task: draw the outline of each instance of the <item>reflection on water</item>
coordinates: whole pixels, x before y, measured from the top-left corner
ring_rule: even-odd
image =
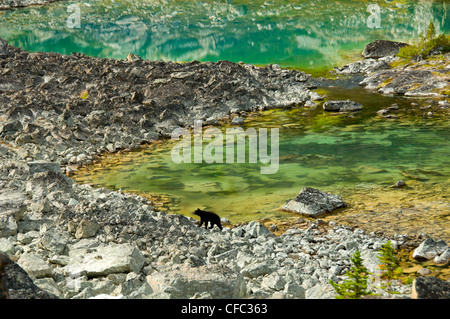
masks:
[[[173,0],[87,0],[82,2],[67,1],[54,3],[40,7],[24,8],[0,12],[0,36],[16,46],[33,51],[53,51],[68,54],[77,51],[94,56],[123,59],[131,52],[147,59],[183,61],[197,60],[204,61],[226,60],[258,64],[278,63],[284,66],[294,66],[304,68],[332,67],[343,63],[349,54],[359,54],[366,43],[381,38],[408,41],[419,38],[433,17],[438,32],[449,32],[450,21],[447,17],[448,6],[447,1],[381,1],[376,5],[378,10],[372,11],[374,4],[363,1],[342,1],[308,0],[286,1],[246,0],[195,1]],[[72,13],[66,9],[72,4],[80,5],[80,28],[69,28],[67,21]]]

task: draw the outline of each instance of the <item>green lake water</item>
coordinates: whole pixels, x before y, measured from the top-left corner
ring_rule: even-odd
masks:
[[[52,51],[66,54],[81,52],[92,56],[123,59],[130,53],[136,54],[146,59],[155,60],[189,61],[193,60],[206,61],[226,60],[256,64],[277,63],[284,67],[295,67],[315,71],[341,65],[358,56],[366,44],[377,39],[385,39],[409,42],[424,33],[431,18],[434,22],[438,33],[450,31],[449,6],[448,1],[383,1],[337,0],[333,1],[317,0],[215,0],[191,1],[169,0],[87,0],[83,1],[65,1],[14,10],[0,11],[0,37],[6,39],[10,44],[32,51]]]
[[[167,195],[171,202],[164,205],[171,211],[189,215],[197,208],[212,210],[236,223],[264,218],[274,218],[278,220],[294,215],[279,210],[287,200],[296,196],[302,187],[313,187],[343,195],[356,189],[366,193],[388,187],[400,179],[419,182],[425,187],[447,186],[450,180],[450,136],[447,116],[436,116],[432,120],[412,110],[409,101],[398,98],[380,97],[375,94],[363,94],[363,89],[356,88],[352,90],[332,89],[333,96],[358,95],[356,99],[364,104],[364,110],[358,114],[337,115],[323,112],[322,108],[312,109],[300,108],[289,110],[270,110],[247,119],[244,128],[254,127],[258,131],[262,128],[268,128],[270,138],[272,128],[279,128],[279,166],[276,174],[261,174],[260,168],[270,164],[262,164],[259,157],[257,163],[248,163],[249,150],[247,146],[245,163],[226,163],[184,163],[176,164],[171,157],[172,148],[181,140],[163,142],[149,146],[140,151],[108,156],[99,164],[81,169],[74,177],[79,182],[140,193]],[[388,104],[397,103],[399,120],[387,120],[376,115],[380,102]],[[204,140],[203,148],[210,144],[210,140]],[[230,126],[222,127],[224,136]],[[270,153],[272,145],[268,139]],[[227,145],[224,141],[224,154]]]

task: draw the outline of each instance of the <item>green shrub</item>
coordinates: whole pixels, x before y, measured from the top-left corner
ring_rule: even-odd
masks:
[[[346,272],[346,275],[349,279],[344,280],[343,283],[339,284],[336,283],[331,280],[329,282],[333,287],[337,293],[336,299],[358,299],[362,296],[372,294],[367,291],[367,282],[369,273],[362,263],[362,259],[359,250],[357,250],[351,259],[353,265],[350,270]]]
[[[432,52],[439,49],[442,53],[446,53],[450,51],[450,41],[448,37],[443,34],[436,36],[436,30],[434,24],[431,19],[426,33],[423,35],[421,41],[416,45],[412,45],[404,47],[399,50],[398,56],[402,58],[409,59],[420,57],[424,59],[429,56]]]
[[[394,293],[393,291],[390,291],[391,287],[391,280],[398,279],[404,274],[399,264],[399,261],[397,257],[394,249],[391,245],[391,241],[389,241],[380,248],[380,254],[378,257],[381,263],[379,266],[382,272],[380,277],[386,280],[386,284],[382,285],[382,286],[387,292]],[[402,281],[404,284],[408,284],[411,279],[403,278]]]
[[[378,257],[381,263],[379,266],[382,272],[381,277],[385,278],[390,284],[390,280],[397,279],[402,273],[401,269],[399,265],[399,261],[397,257],[394,249],[392,246],[390,240],[380,248],[380,254]]]
[[[415,57],[419,55],[419,50],[416,46],[412,45],[410,45],[400,48],[399,52],[397,55],[397,56],[402,58],[409,59]]]

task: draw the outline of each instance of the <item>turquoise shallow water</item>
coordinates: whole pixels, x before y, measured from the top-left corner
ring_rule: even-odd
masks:
[[[340,65],[358,55],[367,43],[377,39],[388,39],[400,41],[410,41],[419,37],[425,31],[431,18],[439,32],[450,32],[449,5],[447,1],[358,1],[292,0],[288,1],[246,0],[189,1],[171,0],[88,0],[58,2],[45,5],[0,12],[0,36],[16,46],[33,51],[52,51],[68,54],[75,51],[94,56],[123,59],[131,52],[147,59],[158,60],[189,61],[193,60],[206,61],[226,60],[256,64],[278,63],[282,66],[316,70]],[[80,9],[68,9],[74,4]],[[74,15],[79,11],[79,21]]]
[[[366,98],[365,110],[356,116],[336,116],[317,110],[294,109],[290,110],[271,110],[246,122],[245,128],[254,127],[257,131],[261,128],[279,128],[279,166],[276,174],[261,174],[260,168],[270,164],[262,164],[259,157],[256,163],[249,163],[247,146],[245,163],[237,163],[236,158],[233,163],[184,163],[178,164],[173,161],[171,152],[176,142],[171,141],[150,146],[142,151],[108,156],[99,167],[87,167],[79,171],[74,178],[80,182],[141,193],[167,195],[174,201],[169,205],[170,210],[188,215],[198,207],[213,210],[235,222],[270,216],[284,217],[290,214],[278,210],[289,199],[295,197],[302,187],[313,187],[340,194],[350,189],[368,190],[388,187],[401,179],[429,185],[448,185],[450,174],[450,137],[447,120],[443,118],[428,119],[412,115],[406,116],[409,102],[387,97],[384,102],[395,101],[399,103],[402,120],[390,121],[376,116],[377,105]],[[273,149],[269,141],[269,153]],[[202,147],[209,144],[207,139]]]

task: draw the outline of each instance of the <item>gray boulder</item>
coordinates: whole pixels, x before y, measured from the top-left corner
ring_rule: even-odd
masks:
[[[52,275],[52,270],[50,264],[46,261],[40,256],[36,254],[28,253],[24,253],[26,254],[22,254],[18,261],[18,264],[30,275],[36,278],[48,277]]]
[[[244,237],[255,238],[261,236],[274,236],[274,234],[266,227],[260,223],[255,221],[252,221],[244,226],[243,227],[244,233]]]
[[[120,294],[130,299],[144,299],[149,297],[153,292],[151,288],[144,275],[140,275],[133,273],[129,273],[125,282],[120,285]]]
[[[286,282],[286,280],[281,276],[276,273],[272,273],[262,279],[261,288],[267,289],[271,289],[277,291],[284,289]]]
[[[78,239],[87,238],[95,236],[100,227],[97,223],[89,220],[83,219],[79,224],[76,230],[75,237]]]
[[[64,231],[58,227],[54,227],[48,228],[47,224],[46,225],[41,226],[41,232],[40,245],[46,250],[54,253],[59,255],[64,253],[69,242],[69,236],[68,232]]]
[[[436,240],[432,238],[428,238],[422,242],[414,251],[413,254],[413,258],[415,259],[422,260],[424,259],[429,260],[435,258],[435,257],[440,255],[445,252],[448,248],[448,247],[447,243],[443,240]]]
[[[49,171],[52,171],[57,173],[61,173],[61,169],[59,163],[51,162],[43,160],[35,160],[37,161],[32,161],[27,163],[28,166],[31,174]]]
[[[444,264],[450,261],[450,248],[448,249],[446,249],[441,255],[437,256],[433,259],[434,262],[438,264]]]
[[[10,255],[14,255],[16,249],[14,243],[10,240],[6,238],[1,238],[0,236],[0,251]]]
[[[361,256],[363,260],[363,266],[371,273],[379,273],[380,271],[379,265],[380,263],[379,257],[379,253],[375,251],[371,250],[363,250],[361,254]]]
[[[32,195],[34,199],[37,199],[45,197],[48,194],[54,191],[65,191],[69,192],[72,191],[72,187],[73,181],[63,174],[53,171],[43,171],[45,172],[36,173],[27,181],[26,188],[26,192]]]
[[[365,58],[374,58],[378,59],[387,56],[391,56],[395,55],[399,52],[400,48],[407,46],[409,44],[384,40],[377,40],[367,45],[361,55]]]
[[[299,299],[305,299],[305,293],[306,289],[304,288],[296,282],[289,282],[285,285],[284,290],[284,291],[288,296],[292,296],[292,298]]]
[[[334,299],[336,295],[336,293],[332,286],[329,284],[317,284],[311,288],[306,290],[305,297],[305,299]]]
[[[26,206],[25,202],[28,198],[24,193],[17,191],[5,190],[0,192],[0,237],[7,237],[16,234],[18,229],[18,225],[17,223],[23,216],[26,210]]]
[[[0,191],[0,215],[13,215],[18,221],[22,216],[26,208],[25,201],[28,200],[27,196],[23,192],[17,191],[8,190]],[[4,237],[6,236],[1,236]]]
[[[327,213],[329,213],[338,208],[346,207],[346,203],[341,197],[341,196],[328,193],[309,187],[304,187],[300,192],[298,196],[294,199],[290,200],[284,205],[282,207],[283,210],[289,211],[313,217],[317,217]]]
[[[142,268],[144,264],[144,257],[140,251],[135,247],[128,244],[115,245],[114,243],[107,246],[103,246],[87,249],[77,249],[69,251],[69,263],[65,268],[66,273],[72,277],[87,275],[89,277],[106,276],[113,273],[117,273],[134,272],[138,273]]]
[[[252,278],[256,278],[270,273],[271,272],[270,268],[267,264],[266,262],[261,262],[259,263],[252,263],[248,265],[242,269],[241,274],[245,277]]]

